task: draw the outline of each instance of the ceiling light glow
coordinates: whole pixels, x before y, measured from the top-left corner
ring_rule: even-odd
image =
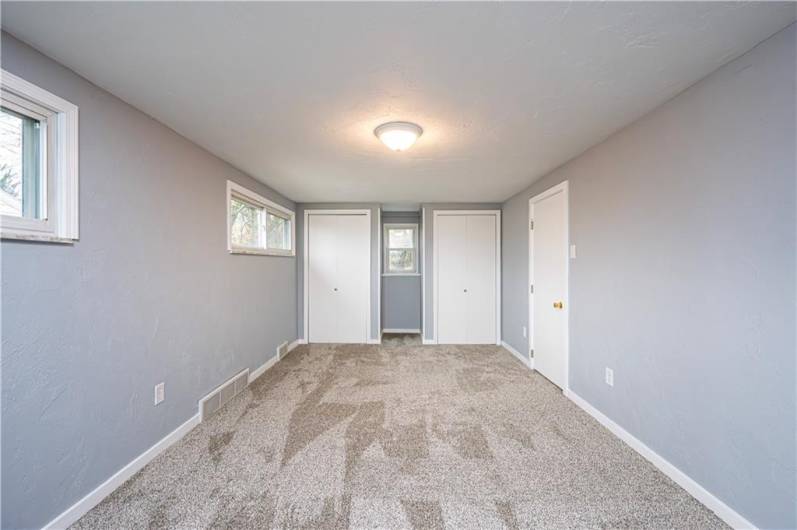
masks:
[[[408,122],[390,122],[378,126],[374,131],[375,136],[381,140],[388,148],[394,151],[404,151],[410,148],[423,133],[422,128],[416,124]]]

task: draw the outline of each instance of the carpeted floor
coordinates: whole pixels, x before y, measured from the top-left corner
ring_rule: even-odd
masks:
[[[315,345],[298,347],[222,410],[165,452],[79,521],[75,528],[442,528],[724,528],[719,519],[563,396],[556,387],[521,365],[505,350],[492,346],[420,346],[409,337],[393,337],[378,346],[350,345]]]

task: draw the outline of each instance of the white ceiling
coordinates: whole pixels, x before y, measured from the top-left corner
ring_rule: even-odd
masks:
[[[349,3],[2,3],[3,28],[251,175],[297,201],[502,201],[794,21],[796,4],[780,3]],[[410,152],[389,152],[372,134],[374,127],[390,119],[418,122],[426,131]]]

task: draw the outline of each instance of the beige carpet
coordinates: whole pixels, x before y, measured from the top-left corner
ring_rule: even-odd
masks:
[[[564,397],[556,387],[521,365],[505,350],[492,346],[421,346],[399,336],[380,346],[301,346],[261,377],[247,391],[164,453],[78,522],[76,528],[494,528],[716,528],[725,526],[700,504]]]

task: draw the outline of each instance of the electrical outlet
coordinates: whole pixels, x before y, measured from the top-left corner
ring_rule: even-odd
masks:
[[[575,259],[576,257],[576,246],[575,244],[571,244],[570,247],[570,257],[571,259]]]
[[[614,379],[613,370],[607,367],[605,370],[605,383],[609,386],[613,387]]]
[[[164,401],[165,397],[165,383],[161,382],[155,386],[154,395],[154,404],[157,405]]]
[[[528,327],[524,326],[522,328],[522,333],[524,338],[527,338],[527,328]]]

